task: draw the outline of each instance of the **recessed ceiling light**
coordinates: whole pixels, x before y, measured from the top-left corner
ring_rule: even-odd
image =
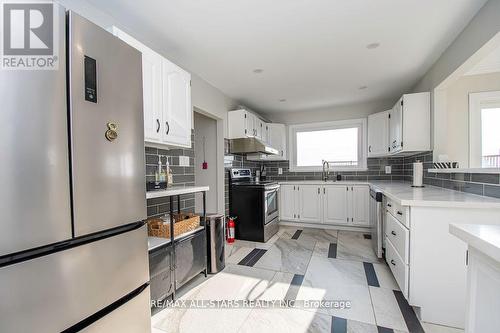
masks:
[[[358,88],[360,89],[358,90],[363,90],[367,89],[367,86],[362,86]]]
[[[255,69],[254,68],[253,73],[258,74],[262,73],[263,71],[263,69],[256,68],[258,69]]]
[[[282,103],[287,101],[285,100],[287,99],[280,99],[279,102],[283,102]]]
[[[366,48],[369,49],[374,49],[379,47],[380,45],[380,43],[371,43],[367,45]]]

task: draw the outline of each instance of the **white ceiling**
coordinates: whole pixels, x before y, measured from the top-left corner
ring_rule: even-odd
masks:
[[[224,0],[201,1],[197,0],[87,0],[123,24],[128,31],[181,66],[195,73],[231,97],[252,108],[266,113],[304,110],[393,98],[409,90],[430,67],[487,0]],[[371,50],[365,47],[371,43],[380,43],[380,47]],[[252,73],[256,68],[265,70],[260,74]],[[362,85],[368,89],[359,90]]]

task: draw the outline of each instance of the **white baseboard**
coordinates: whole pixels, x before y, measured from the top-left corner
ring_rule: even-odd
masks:
[[[301,222],[291,221],[286,221],[280,220],[279,224],[285,226],[290,226],[306,228],[332,229],[337,230],[348,231],[367,232],[371,231],[369,227],[352,226],[339,225],[321,224]]]

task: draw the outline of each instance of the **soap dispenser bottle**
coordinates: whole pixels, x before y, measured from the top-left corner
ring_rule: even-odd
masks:
[[[166,177],[167,185],[169,186],[173,184],[173,177],[169,162],[168,158],[167,156],[166,167]]]
[[[161,179],[162,171],[162,167],[161,156],[158,156],[158,166],[156,171],[155,172],[155,182],[159,183],[159,182],[163,181]]]

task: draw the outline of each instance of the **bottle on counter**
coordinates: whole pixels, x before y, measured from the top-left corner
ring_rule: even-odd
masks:
[[[173,185],[173,177],[169,162],[168,157],[167,156],[166,167],[165,166],[166,174],[165,174],[167,185],[169,186]]]

